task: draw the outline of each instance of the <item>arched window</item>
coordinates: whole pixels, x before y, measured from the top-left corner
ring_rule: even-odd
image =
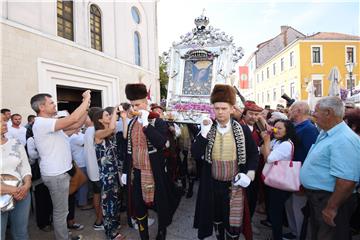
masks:
[[[101,19],[101,13],[99,7],[94,4],[93,3],[90,7],[90,22],[91,42],[91,47],[99,51],[102,51],[102,38]]]
[[[131,10],[132,17],[135,23],[139,24],[140,22],[141,21],[139,12],[137,8],[136,7],[132,7]]]
[[[136,30],[134,33],[134,42],[135,58],[135,64],[139,66],[141,65],[141,57],[140,40],[140,36],[138,32]]]
[[[73,18],[73,1],[67,1],[57,0],[57,30],[58,36],[74,41]]]

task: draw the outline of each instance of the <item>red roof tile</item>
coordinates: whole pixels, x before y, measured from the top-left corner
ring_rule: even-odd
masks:
[[[305,37],[305,39],[310,40],[360,40],[360,36],[358,36],[346,34],[331,32],[319,32],[312,35]]]

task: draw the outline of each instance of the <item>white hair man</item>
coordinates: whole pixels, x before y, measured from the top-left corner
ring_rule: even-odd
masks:
[[[317,102],[313,116],[318,126],[322,129],[315,143],[311,148],[306,158],[300,173],[301,182],[306,191],[310,207],[311,239],[351,239],[349,223],[352,213],[356,207],[356,200],[355,187],[360,178],[360,139],[347,125],[343,120],[344,112],[344,103],[337,97],[324,97]]]
[[[310,108],[308,104],[304,101],[295,101],[289,109],[288,117],[294,124],[298,141],[298,143],[295,148],[294,155],[294,161],[300,161],[304,163],[306,157],[313,143],[314,144],[319,133],[317,128],[310,120]],[[305,205],[307,201],[306,195],[300,195],[297,193],[293,193],[286,203],[286,212],[288,220],[289,226],[291,232],[287,233],[283,235],[283,239],[299,239],[300,237],[303,220],[304,216],[301,210]]]

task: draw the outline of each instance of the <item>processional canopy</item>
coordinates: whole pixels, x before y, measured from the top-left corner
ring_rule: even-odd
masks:
[[[167,101],[167,107],[171,109],[178,110],[186,112],[185,116],[195,119],[194,115],[198,115],[202,112],[210,111],[210,93],[215,84],[220,83],[234,85],[234,81],[235,65],[244,55],[241,47],[236,47],[233,41],[233,37],[226,34],[222,31],[209,25],[209,18],[204,14],[194,19],[195,27],[192,31],[180,36],[180,42],[174,42],[168,53],[164,54],[167,65],[167,71],[169,78]]]

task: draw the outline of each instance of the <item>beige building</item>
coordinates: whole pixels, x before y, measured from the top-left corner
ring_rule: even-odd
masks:
[[[92,89],[92,105],[105,107],[119,103],[126,100],[124,89],[126,84],[132,82],[142,82],[151,88],[151,95],[155,101],[160,99],[158,68],[157,21],[156,16],[157,7],[155,2],[138,2],[100,1],[96,2],[87,0],[71,1],[57,1],[24,2],[16,1],[2,1],[0,14],[1,18],[1,107],[10,108],[13,113],[17,112],[24,115],[33,114],[29,102],[33,95],[40,92],[50,93],[57,102],[59,110],[64,109],[72,110],[81,102],[81,93],[86,89]]]
[[[252,79],[249,90],[254,94],[248,98],[255,101],[262,106],[268,105],[274,109],[278,103],[285,105],[286,101],[280,97],[285,93],[291,98],[298,100],[308,100],[310,104],[314,108],[314,103],[321,97],[329,95],[330,89],[330,84],[329,75],[334,69],[338,69],[339,78],[338,76],[339,94],[340,88],[349,90],[360,84],[359,79],[359,74],[358,57],[360,54],[360,36],[355,36],[341,33],[325,32],[320,32],[307,36],[288,26],[282,26],[280,34],[271,39],[259,44],[258,48],[248,60],[246,64],[249,68],[249,79]],[[353,65],[352,77],[350,82],[350,77],[345,65],[350,63]],[[254,60],[256,68],[250,68]],[[313,97],[309,98],[310,93]]]

